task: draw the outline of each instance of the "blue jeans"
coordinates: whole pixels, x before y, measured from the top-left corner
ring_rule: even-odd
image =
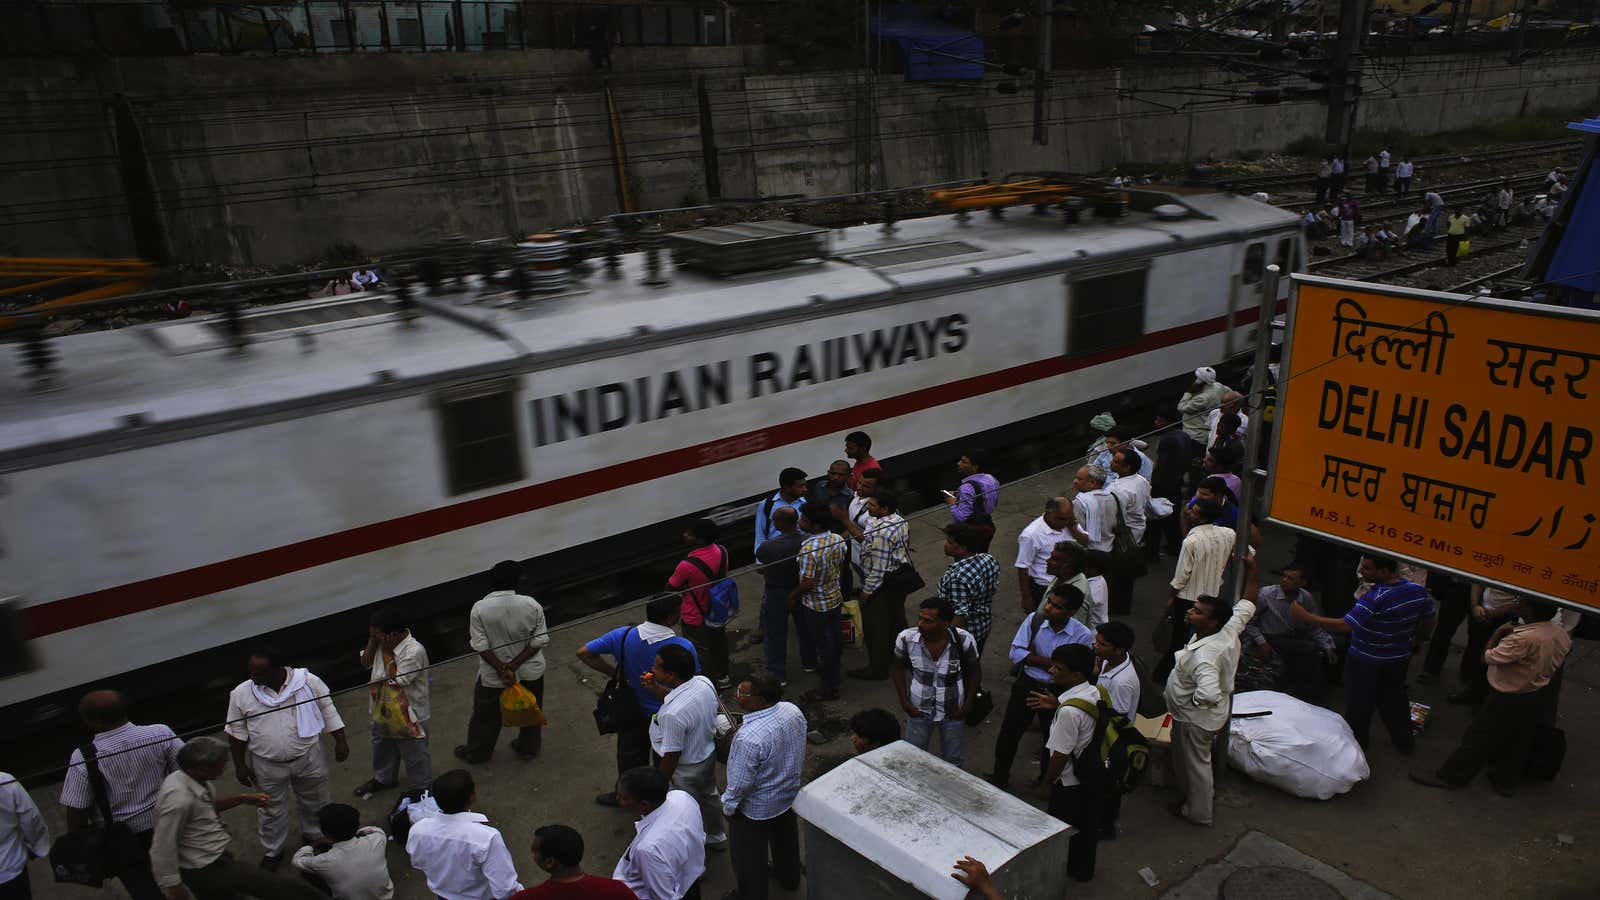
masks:
[[[764,664],[767,671],[782,680],[786,680],[787,665],[786,660],[789,619],[793,617],[803,667],[813,669],[817,667],[817,656],[814,643],[808,630],[802,626],[799,608],[791,612],[786,609],[786,599],[791,589],[767,587],[764,592],[761,613],[761,626],[764,633],[763,646]]]
[[[964,750],[965,722],[960,719],[946,718],[935,723],[925,715],[916,719],[908,717],[906,721],[905,740],[920,749],[928,752],[931,742],[933,733],[936,729],[940,735],[940,757],[947,762],[958,767],[964,764]]]

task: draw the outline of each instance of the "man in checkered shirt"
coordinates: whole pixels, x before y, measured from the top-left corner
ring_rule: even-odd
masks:
[[[944,553],[953,560],[938,582],[937,596],[951,604],[954,610],[953,625],[971,632],[981,653],[989,635],[992,622],[992,602],[998,586],[998,562],[992,555],[981,551],[985,539],[977,529],[964,523],[953,523],[945,527]]]
[[[940,757],[958,768],[964,761],[965,719],[981,679],[978,645],[969,631],[953,627],[954,610],[948,600],[929,598],[921,602],[917,625],[901,632],[895,643],[895,664],[892,677],[901,705],[907,716],[905,740],[925,751],[930,747],[933,731],[940,732]]]
[[[861,601],[863,643],[868,655],[868,667],[847,672],[850,677],[876,681],[887,680],[893,661],[893,647],[896,636],[907,627],[905,611],[906,590],[888,576],[909,560],[909,525],[898,512],[898,496],[891,491],[879,487],[866,501],[867,516],[864,524],[848,519],[844,523],[846,530],[859,549],[862,574]]]
[[[803,627],[807,630],[816,649],[821,687],[807,692],[802,697],[809,702],[839,699],[841,645],[839,632],[840,610],[843,600],[840,584],[840,571],[848,555],[846,539],[831,531],[832,517],[830,509],[825,505],[808,502],[801,507],[799,527],[808,536],[801,545],[798,558],[799,582],[788,598],[788,609],[800,609]]]

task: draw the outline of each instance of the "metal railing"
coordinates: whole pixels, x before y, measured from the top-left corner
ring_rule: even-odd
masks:
[[[117,56],[182,55],[196,53],[310,53],[476,51],[540,48],[584,49],[603,59],[611,46],[719,46],[732,41],[728,10],[722,5],[686,3],[617,4],[542,2],[530,0],[300,0],[260,4],[212,0],[10,0],[0,4],[0,54],[11,56],[94,55]]]

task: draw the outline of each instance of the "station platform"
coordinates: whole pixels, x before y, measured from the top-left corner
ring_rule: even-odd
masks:
[[[1231,771],[1219,780],[1215,827],[1202,829],[1167,812],[1172,791],[1143,785],[1124,801],[1120,839],[1100,844],[1097,877],[1071,894],[1083,898],[1145,898],[1161,895],[1225,856],[1250,832],[1259,832],[1390,895],[1409,898],[1450,897],[1473,884],[1490,897],[1591,897],[1597,878],[1592,849],[1600,845],[1600,771],[1590,750],[1600,739],[1600,665],[1592,642],[1578,641],[1568,662],[1560,715],[1571,748],[1558,781],[1525,784],[1515,800],[1498,797],[1481,779],[1464,790],[1445,792],[1416,785],[1406,777],[1412,767],[1434,769],[1453,748],[1470,719],[1470,709],[1445,702],[1456,688],[1454,653],[1437,685],[1413,684],[1410,697],[1433,706],[1433,716],[1411,760],[1396,754],[1375,722],[1370,780],[1325,803],[1296,798]],[[593,797],[612,788],[615,774],[613,739],[596,734],[590,711],[604,680],[576,659],[577,647],[607,630],[643,618],[636,606],[553,630],[547,653],[546,712],[550,719],[540,759],[523,763],[504,745],[490,762],[473,767],[480,810],[502,831],[526,888],[544,880],[528,851],[533,829],[560,822],[580,830],[586,840],[585,870],[607,876],[635,833],[632,814],[595,805]],[[1010,681],[1003,651],[1021,619],[1014,566],[1017,533],[1038,515],[1046,496],[1063,494],[1073,470],[1064,468],[1005,486],[996,515],[997,533],[992,550],[1002,566],[985,680],[1001,707],[966,737],[967,770],[982,775],[991,770],[993,747]],[[858,709],[876,706],[899,712],[892,685],[845,679],[841,701],[801,707],[828,743],[807,746],[806,778],[813,778],[850,756],[847,720]],[[436,774],[458,767],[451,750],[464,739],[477,660],[471,657],[439,666],[432,671],[431,746]],[[341,765],[330,761],[333,800],[357,806],[365,824],[381,824],[397,795],[389,791],[362,802],[351,791],[370,777],[367,694],[364,688],[342,693],[336,701],[349,730],[352,757]],[[945,568],[941,530],[949,519],[942,506],[910,517],[914,563],[930,586],[907,602],[909,619]],[[1137,585],[1132,623],[1141,659],[1154,660],[1149,634],[1165,603],[1174,560],[1167,555]],[[745,611],[730,626],[734,680],[760,664],[760,649],[745,646],[762,586],[752,571],[739,577]],[[391,844],[389,859],[397,900],[422,900],[431,894],[398,845]],[[224,813],[236,856],[249,862],[260,857],[252,811],[241,808]],[[1294,549],[1287,530],[1264,527],[1260,577],[1269,584]],[[88,888],[54,884],[43,860],[29,866],[36,897],[56,900],[88,898]],[[717,899],[734,886],[727,854],[710,852],[702,896]],[[32,792],[55,835],[64,829],[54,785]],[[791,644],[789,699],[817,685],[814,675],[801,673]],[[1042,808],[1023,783],[1026,766],[1019,763],[1013,789]],[[864,665],[864,650],[846,649],[845,670]],[[1032,733],[1024,738],[1018,759],[1026,760],[1042,738]],[[240,789],[231,772],[216,783],[219,794]],[[365,634],[351,634],[350,654],[363,648]],[[1159,882],[1153,887],[1137,873],[1148,867]],[[1336,686],[1328,702],[1340,710],[1343,695]],[[216,719],[224,715],[227,697],[217,695]],[[114,881],[102,893],[124,895]],[[803,896],[782,891],[773,883],[774,897]]]

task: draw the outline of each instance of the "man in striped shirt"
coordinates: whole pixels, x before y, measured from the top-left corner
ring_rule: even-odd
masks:
[[[864,525],[848,519],[844,523],[846,531],[859,546],[863,581],[861,591],[863,642],[868,655],[868,667],[847,672],[853,678],[876,681],[887,680],[893,660],[894,637],[906,627],[905,605],[906,593],[888,577],[899,567],[909,561],[909,528],[905,519],[898,514],[898,497],[892,491],[880,488],[866,500],[867,517]]]
[[[1223,511],[1222,505],[1214,500],[1200,500],[1188,510],[1194,522],[1182,543],[1173,579],[1170,583],[1172,594],[1168,601],[1167,614],[1173,623],[1172,639],[1153,675],[1158,682],[1164,683],[1173,665],[1176,652],[1187,643],[1190,633],[1186,620],[1188,611],[1200,596],[1220,596],[1224,575],[1235,546],[1236,532],[1216,523]]]
[[[782,684],[770,673],[754,673],[739,685],[734,695],[745,715],[732,740],[727,761],[726,788],[720,801],[729,823],[730,857],[740,900],[765,900],[768,895],[768,851],[772,858],[771,874],[785,890],[795,891],[800,883],[800,863],[797,819],[792,807],[800,788],[808,722],[798,707],[782,700]]]
[[[1351,636],[1344,671],[1346,694],[1345,717],[1362,748],[1368,747],[1372,714],[1376,710],[1388,730],[1393,745],[1407,756],[1415,749],[1405,679],[1411,654],[1432,631],[1436,615],[1435,603],[1425,587],[1401,577],[1397,561],[1387,556],[1365,556],[1360,561],[1359,575],[1372,586],[1342,619],[1317,616],[1297,604],[1290,612],[1299,621]]]
[[[125,826],[148,853],[153,834],[156,798],[166,777],[178,769],[177,755],[183,744],[167,725],[136,725],[129,722],[123,697],[115,691],[100,690],[88,693],[79,701],[79,714],[86,728],[91,732],[96,766],[103,778],[112,820]],[[81,747],[71,754],[60,797],[70,831],[91,829],[100,815]],[[117,875],[133,900],[162,900],[164,894],[150,871],[148,855],[141,855],[136,863],[119,869]]]
[[[788,598],[788,609],[800,608],[803,625],[810,635],[817,654],[821,687],[803,695],[808,701],[837,700],[839,694],[841,649],[839,633],[840,608],[843,601],[839,575],[848,555],[845,539],[830,531],[831,517],[828,507],[807,503],[801,508],[800,527],[808,536],[801,546],[798,561],[800,581]]]

